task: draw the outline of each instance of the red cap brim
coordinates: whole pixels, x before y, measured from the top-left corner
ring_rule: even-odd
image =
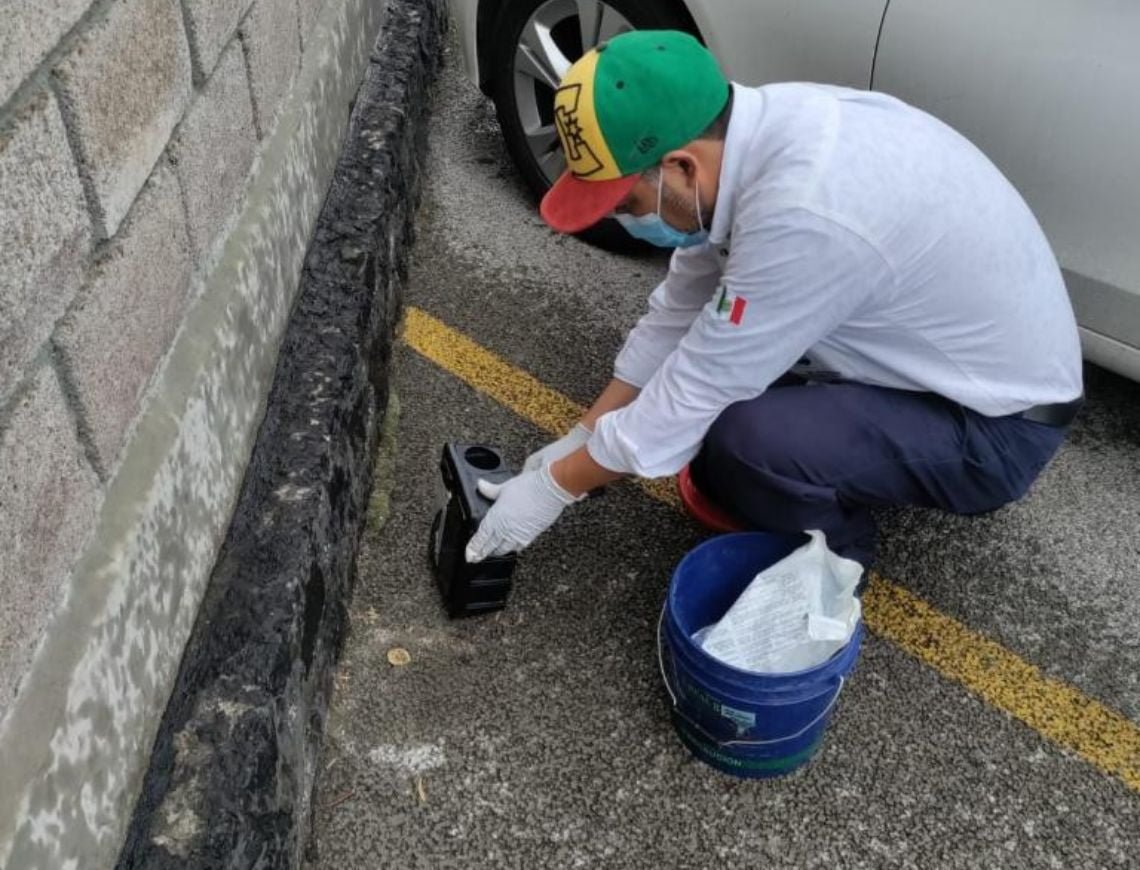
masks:
[[[585,181],[565,171],[543,198],[540,207],[541,216],[547,224],[557,231],[565,233],[578,233],[590,227],[611,213],[625,198],[636,184],[639,178],[637,174],[606,181]]]

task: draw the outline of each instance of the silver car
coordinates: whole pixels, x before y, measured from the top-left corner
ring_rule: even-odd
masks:
[[[716,54],[729,78],[748,85],[777,81],[816,81],[886,91],[941,118],[977,143],[1021,191],[1042,224],[1061,263],[1077,315],[1086,359],[1140,381],[1140,3],[1120,0],[614,0],[450,0],[470,78],[494,101],[509,151],[535,194],[541,194],[564,168],[552,117],[552,94],[566,68],[589,47],[633,28],[675,28],[695,33]],[[612,245],[622,240],[620,227],[603,225],[588,234],[591,241]]]

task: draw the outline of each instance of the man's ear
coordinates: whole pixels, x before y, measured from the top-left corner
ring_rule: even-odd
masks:
[[[691,183],[697,174],[697,162],[693,152],[685,148],[681,148],[666,153],[661,161],[661,165],[665,168],[683,173],[687,183]]]

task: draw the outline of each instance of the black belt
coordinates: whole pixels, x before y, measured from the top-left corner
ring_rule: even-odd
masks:
[[[1083,395],[1069,402],[1037,405],[1025,410],[1017,415],[1027,420],[1054,427],[1063,427],[1069,425],[1077,415],[1084,403]]]

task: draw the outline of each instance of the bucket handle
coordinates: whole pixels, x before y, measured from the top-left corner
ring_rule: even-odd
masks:
[[[663,605],[657,627],[657,642],[658,662],[662,681],[669,695],[675,713],[688,724],[720,747],[773,745],[798,738],[815,726],[834,708],[845,685],[846,676],[839,676],[839,687],[826,707],[814,718],[799,730],[792,734],[777,738],[765,740],[722,740],[709,733],[705,728],[689,716],[679,707],[677,698],[666,672],[663,650],[664,646],[662,633],[665,610]]]

